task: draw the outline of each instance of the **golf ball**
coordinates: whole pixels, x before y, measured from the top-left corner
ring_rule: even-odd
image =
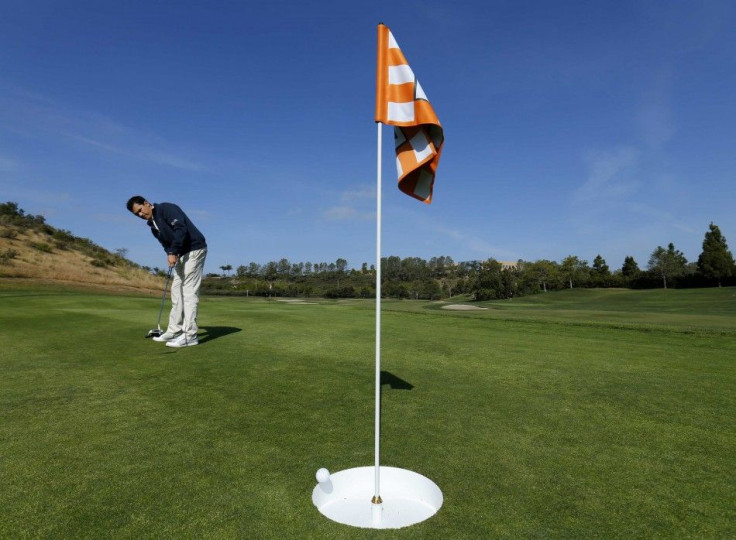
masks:
[[[330,477],[330,472],[325,468],[320,468],[316,473],[316,478],[319,483],[323,483],[328,481]]]

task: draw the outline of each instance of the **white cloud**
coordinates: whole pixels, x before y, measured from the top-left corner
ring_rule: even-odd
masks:
[[[640,110],[639,115],[639,119],[644,134],[644,138],[651,147],[656,148],[660,147],[673,138],[676,132],[670,110],[665,104],[660,102],[656,103],[649,103]]]
[[[376,193],[374,188],[370,186],[359,186],[359,187],[348,189],[340,192],[339,197],[340,203],[333,206],[324,211],[322,215],[325,219],[332,220],[355,220],[362,221],[375,219],[376,214],[372,206],[371,201],[375,201]]]
[[[362,187],[351,190],[347,190],[341,193],[341,200],[344,202],[359,200],[375,200],[376,194],[375,187]]]
[[[3,185],[3,198],[11,200],[24,201],[21,205],[28,213],[39,214],[46,216],[55,214],[58,210],[52,210],[73,201],[72,195],[68,192],[63,190],[43,189],[32,187],[28,187],[32,184],[25,182],[10,182]],[[25,209],[24,205],[30,207]]]
[[[433,228],[438,232],[450,238],[463,249],[478,254],[478,259],[485,260],[489,258],[494,258],[498,260],[518,260],[517,255],[508,250],[493,245],[483,238],[455,229],[440,226]]]
[[[650,224],[654,224],[668,228],[673,228],[691,234],[697,234],[698,231],[689,225],[681,221],[672,212],[653,207],[647,204],[637,202],[629,205],[631,212],[639,215],[645,217]]]
[[[362,211],[359,210],[354,207],[346,205],[338,205],[330,208],[323,212],[323,217],[329,220],[367,220],[375,218],[375,213]]]
[[[147,159],[158,164],[180,169],[197,172],[206,170],[206,168],[201,164],[171,153],[160,151],[144,151],[139,152],[139,159]]]
[[[573,192],[572,199],[573,204],[582,205],[595,201],[616,200],[636,192],[638,188],[638,183],[635,178],[635,174],[640,154],[636,149],[629,147],[623,147],[612,151],[591,153],[587,158],[589,171],[588,177],[583,185]]]
[[[671,69],[664,68],[657,74],[649,89],[643,97],[638,115],[638,119],[644,140],[652,148],[660,148],[674,137],[676,129],[670,104],[670,91],[672,76]]]
[[[184,170],[202,171],[207,168],[186,156],[189,152],[185,149],[181,150],[172,147],[170,143],[151,133],[143,132],[123,125],[110,118],[92,111],[66,109],[62,106],[43,97],[17,90],[8,91],[0,86],[0,105],[0,120],[3,129],[34,139],[43,139],[50,138],[56,140],[61,137],[90,146],[103,151],[123,155],[135,159]],[[0,170],[4,170],[1,156],[0,158]]]

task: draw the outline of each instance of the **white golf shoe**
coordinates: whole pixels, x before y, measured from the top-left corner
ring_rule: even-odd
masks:
[[[168,342],[182,335],[181,333],[174,333],[167,331],[165,332],[159,336],[156,336],[152,337],[153,341],[162,342]]]
[[[182,333],[182,334],[166,343],[166,347],[175,347],[177,348],[198,345],[198,340],[196,336],[191,338],[187,338],[186,334]]]

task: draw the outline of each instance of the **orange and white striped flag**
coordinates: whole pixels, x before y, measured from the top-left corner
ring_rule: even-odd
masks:
[[[378,24],[378,47],[376,105],[375,121],[394,126],[399,189],[405,193],[426,203],[431,203],[435,175],[444,141],[443,129],[427,97],[400,49],[390,30],[384,24]]]

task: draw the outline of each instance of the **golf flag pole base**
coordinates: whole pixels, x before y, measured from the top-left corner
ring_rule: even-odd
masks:
[[[383,520],[383,506],[380,497],[376,497],[374,496],[371,507],[371,528],[380,528],[381,524]],[[375,502],[377,498],[379,502]]]
[[[422,522],[431,517],[439,510],[443,503],[442,491],[433,481],[417,473],[404,469],[381,466],[381,495],[377,504],[374,493],[374,466],[367,466],[343,470],[332,474],[325,469],[320,469],[317,474],[318,482],[313,491],[312,498],[313,503],[324,516],[339,523],[356,527],[375,529],[398,529]]]

